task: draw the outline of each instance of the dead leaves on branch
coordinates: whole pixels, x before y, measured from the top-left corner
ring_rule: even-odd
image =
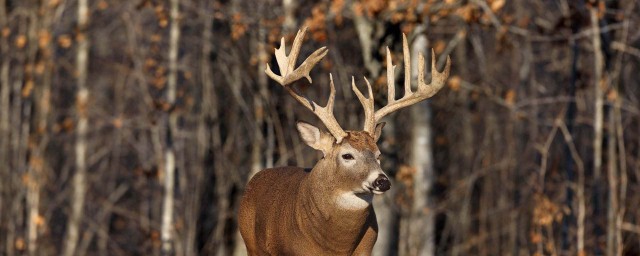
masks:
[[[552,225],[555,222],[560,222],[565,215],[569,214],[569,209],[565,206],[554,203],[549,198],[544,195],[540,194],[536,194],[534,197],[533,222],[534,224],[547,227]]]
[[[235,42],[239,39],[246,33],[248,29],[248,25],[245,21],[244,15],[239,12],[235,12],[231,17],[231,37]]]
[[[327,5],[321,4],[313,7],[311,12],[311,16],[304,21],[303,27],[308,27],[308,32],[310,33],[311,37],[314,41],[321,42],[325,42],[327,39],[326,27],[327,23]]]

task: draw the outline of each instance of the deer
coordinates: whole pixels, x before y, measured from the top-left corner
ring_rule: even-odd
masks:
[[[380,138],[385,123],[381,122],[382,118],[393,112],[432,97],[443,87],[449,75],[451,63],[449,55],[443,72],[436,71],[435,53],[432,49],[431,84],[426,84],[424,80],[425,65],[423,55],[419,54],[417,91],[411,91],[410,58],[406,35],[403,34],[403,54],[405,71],[404,96],[397,100],[395,96],[394,69],[388,47],[386,51],[387,85],[387,105],[376,111],[374,107],[374,97],[371,84],[364,78],[368,91],[367,97],[359,90],[352,76],[352,89],[364,109],[364,126],[362,131],[344,130],[338,123],[333,113],[335,90],[333,78],[329,73],[330,92],[327,104],[323,107],[301,95],[291,85],[305,77],[311,83],[310,71],[329,51],[324,47],[319,48],[295,69],[295,65],[307,28],[303,28],[296,34],[290,53],[286,54],[284,36],[275,52],[276,61],[279,67],[280,75],[275,74],[267,63],[265,72],[273,80],[280,84],[296,101],[309,110],[325,125],[327,132],[306,122],[298,121],[296,127],[303,142],[312,148],[321,152],[323,157],[310,169],[299,167],[280,167],[261,170],[250,179],[241,198],[238,213],[238,226],[249,255],[370,255],[378,235],[377,219],[372,204],[373,196],[383,194],[391,188],[390,179],[380,166],[380,151],[376,143]]]

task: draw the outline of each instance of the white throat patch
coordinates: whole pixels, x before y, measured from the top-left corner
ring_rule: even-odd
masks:
[[[356,195],[355,193],[350,191],[351,192],[345,192],[339,195],[336,200],[337,205],[341,208],[347,210],[360,210],[365,208],[369,206],[372,202],[373,194],[367,193],[360,194]]]

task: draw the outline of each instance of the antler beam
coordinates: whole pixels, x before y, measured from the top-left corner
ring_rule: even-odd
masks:
[[[436,94],[439,90],[443,88],[450,72],[451,61],[448,56],[443,72],[438,72],[436,66],[436,60],[435,53],[432,49],[432,67],[431,71],[432,77],[432,81],[429,85],[424,82],[425,64],[423,55],[419,53],[418,68],[418,80],[417,91],[413,92],[411,89],[411,77],[410,54],[406,37],[403,33],[403,52],[405,72],[404,87],[405,93],[401,99],[397,100],[395,98],[394,64],[392,66],[391,53],[387,47],[387,76],[388,102],[386,106],[374,112],[373,97],[371,91],[371,86],[365,78],[369,91],[369,99],[365,99],[353,83],[352,88],[358,97],[365,110],[365,119],[364,130],[374,135],[375,126],[382,118],[391,113],[429,98]]]
[[[283,86],[288,91],[291,96],[308,109],[312,111],[324,124],[332,135],[336,138],[337,143],[340,143],[347,134],[339,125],[333,114],[333,108],[335,97],[335,89],[332,77],[330,74],[330,94],[326,107],[321,107],[314,102],[302,96],[293,90],[289,85],[305,76],[311,84],[312,80],[309,74],[310,70],[328,53],[327,47],[322,47],[310,55],[299,67],[294,69],[296,60],[299,54],[303,39],[307,29],[306,27],[301,30],[299,30],[294,40],[289,56],[286,55],[284,36],[281,40],[280,48],[277,48],[275,52],[276,60],[280,69],[281,75],[276,75],[271,69],[268,64],[265,73],[271,78]]]
[[[406,37],[403,33],[403,48],[405,67],[405,94],[401,99],[395,100],[393,80],[393,77],[387,78],[391,83],[388,84],[388,93],[389,93],[387,105],[375,112],[374,119],[377,124],[380,120],[385,116],[402,108],[412,105],[429,98],[436,94],[439,90],[443,88],[450,72],[451,61],[449,56],[447,56],[447,61],[443,72],[438,72],[436,66],[436,60],[435,53],[432,49],[432,66],[431,70],[432,80],[430,84],[426,84],[424,80],[425,67],[425,63],[423,55],[419,53],[418,66],[418,83],[416,92],[412,92],[411,88],[410,55]],[[390,67],[390,57],[388,54],[387,59],[387,69],[393,69],[393,66]],[[393,70],[389,73],[393,75]]]

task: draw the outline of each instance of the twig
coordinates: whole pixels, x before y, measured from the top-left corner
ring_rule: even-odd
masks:
[[[586,207],[584,192],[585,176],[584,163],[579,154],[573,141],[573,138],[566,125],[562,120],[558,119],[556,122],[562,133],[566,143],[570,151],[572,157],[576,165],[578,172],[578,183],[576,189],[575,187],[578,200],[577,227],[577,240],[578,242],[577,247],[578,253],[584,252],[584,238]]]
[[[611,43],[611,48],[633,56],[637,58],[640,58],[640,49],[630,46],[622,42],[616,41],[615,41]]]

